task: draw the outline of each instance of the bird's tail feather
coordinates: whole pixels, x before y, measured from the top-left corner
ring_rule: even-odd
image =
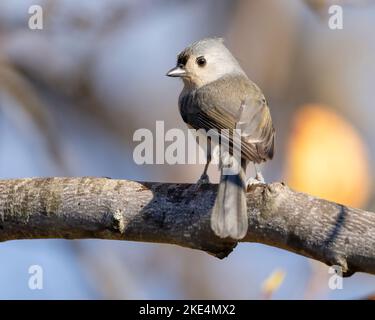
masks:
[[[218,189],[217,195],[211,216],[211,227],[217,236],[223,238],[230,237],[234,239],[241,239],[246,235],[248,227],[248,223],[246,199],[246,171],[247,161],[242,159],[240,168],[238,174],[228,175],[223,174],[223,167],[221,170],[221,180]]]

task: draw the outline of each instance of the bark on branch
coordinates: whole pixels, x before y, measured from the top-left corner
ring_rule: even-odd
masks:
[[[198,190],[196,185],[180,184],[146,183],[102,178],[39,178],[31,179],[0,180],[0,241],[19,239],[52,238],[78,239],[85,238],[95,238],[167,243],[205,251],[210,254],[220,258],[226,257],[237,244],[233,241],[216,237],[210,229],[210,212],[215,200],[217,185],[201,185]],[[279,182],[271,184],[253,186],[247,195],[248,203],[249,229],[246,237],[241,241],[262,243],[285,249],[323,262],[329,265],[340,265],[345,275],[350,275],[358,271],[375,274],[375,213],[350,208],[305,194],[295,192]]]

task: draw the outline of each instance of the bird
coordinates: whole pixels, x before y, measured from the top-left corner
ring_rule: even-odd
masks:
[[[246,236],[248,229],[246,194],[248,184],[265,182],[257,165],[273,158],[274,150],[275,131],[272,121],[269,107],[262,91],[254,82],[250,80],[236,59],[225,45],[223,38],[205,38],[191,44],[178,54],[176,66],[167,72],[167,76],[181,78],[184,85],[178,100],[179,110],[183,120],[189,127],[197,130],[202,129],[206,132],[217,130],[220,138],[219,145],[226,139],[230,146],[229,153],[221,154],[219,164],[221,175],[217,193],[213,206],[210,219],[211,228],[218,237],[239,240]],[[246,168],[251,161],[255,165],[256,176],[246,181]],[[211,153],[207,151],[207,161],[203,172],[198,182],[208,181],[207,171],[211,158]],[[226,174],[224,169],[234,162],[238,164],[239,170],[233,174]],[[239,139],[234,139],[234,129],[239,129]],[[240,159],[235,158],[235,150],[240,150]]]

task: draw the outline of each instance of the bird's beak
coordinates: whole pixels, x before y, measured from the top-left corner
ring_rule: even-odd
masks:
[[[178,66],[173,68],[167,72],[166,76],[173,77],[184,77],[182,76],[186,75],[186,71],[180,67]]]

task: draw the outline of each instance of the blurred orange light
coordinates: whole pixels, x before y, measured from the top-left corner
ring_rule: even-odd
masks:
[[[288,142],[286,157],[286,170],[285,174],[287,183],[296,190],[312,194],[319,197],[354,207],[361,207],[365,205],[369,195],[370,183],[370,176],[367,150],[359,134],[353,126],[328,107],[321,105],[305,105],[297,111],[293,120],[293,129]]]
[[[286,274],[285,270],[280,269],[276,269],[266,278],[262,284],[262,297],[265,299],[271,299],[272,295],[278,290],[284,281]]]

